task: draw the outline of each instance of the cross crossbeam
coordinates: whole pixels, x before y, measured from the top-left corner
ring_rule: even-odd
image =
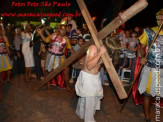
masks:
[[[117,17],[110,23],[106,26],[99,32],[97,30],[89,13],[85,4],[83,0],[76,0],[80,8],[84,18],[87,24],[90,31],[95,44],[98,47],[96,48],[100,48],[101,45],[103,45],[102,40],[103,39],[113,31],[128,20],[141,11],[145,8],[146,8],[148,4],[146,0],[140,0],[138,1],[133,5],[122,13],[120,13],[118,17]],[[55,70],[48,74],[44,81],[40,81],[42,82],[33,89],[37,90],[42,87],[42,86],[48,82],[59,73],[67,66],[69,65],[78,58],[79,58],[79,56],[85,53],[88,48],[92,43],[92,39],[90,42],[88,42],[83,46],[75,53],[67,59],[66,60],[66,61],[55,69]],[[123,99],[127,97],[127,95],[115,70],[112,63],[110,58],[108,54],[106,52],[102,57],[102,59],[115,88],[120,99]]]

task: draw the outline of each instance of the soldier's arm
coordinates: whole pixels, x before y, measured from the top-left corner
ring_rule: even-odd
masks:
[[[139,37],[140,43],[141,44],[139,50],[138,51],[140,59],[141,58],[140,62],[143,66],[146,62],[146,59],[144,58],[145,56],[145,47],[147,46],[148,42],[148,40],[146,32],[144,30],[144,33]]]
[[[148,40],[146,32],[144,30],[144,33],[139,37],[140,43],[140,47],[138,51],[140,59],[141,57],[142,59],[145,55],[145,51],[144,50],[148,42]]]

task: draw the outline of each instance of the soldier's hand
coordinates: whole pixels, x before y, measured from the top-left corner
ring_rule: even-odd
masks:
[[[103,46],[101,46],[100,49],[100,53],[101,55],[105,53],[106,52],[106,48]]]
[[[145,58],[141,58],[140,62],[142,65],[146,64],[146,60],[147,61]]]

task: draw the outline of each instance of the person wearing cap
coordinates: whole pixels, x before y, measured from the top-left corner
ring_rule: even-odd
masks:
[[[83,35],[83,39],[87,42],[88,41],[90,41],[91,37],[92,36],[88,33],[87,33]]]
[[[144,49],[146,45],[148,49],[152,42],[157,31],[158,31],[158,27],[152,27],[154,28],[149,29],[145,29],[144,32],[139,38],[141,45],[141,47],[139,51],[140,57],[141,58],[140,62],[145,65],[141,73],[138,86],[138,92],[139,90],[140,94],[144,94],[144,102],[143,106],[145,114],[145,120],[146,122],[150,122],[150,106],[151,100],[153,97],[157,97],[155,98],[157,101],[157,98],[163,97],[163,87],[159,87],[162,86],[163,86],[163,42],[162,44],[163,38],[163,27],[161,30],[158,36],[149,53],[146,60],[144,57]],[[157,22],[158,26],[159,26],[161,22],[163,19],[163,9],[161,9],[156,15]]]

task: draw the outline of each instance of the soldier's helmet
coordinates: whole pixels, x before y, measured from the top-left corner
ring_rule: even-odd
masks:
[[[157,24],[160,25],[161,21],[163,21],[163,8],[159,10],[156,14]]]

